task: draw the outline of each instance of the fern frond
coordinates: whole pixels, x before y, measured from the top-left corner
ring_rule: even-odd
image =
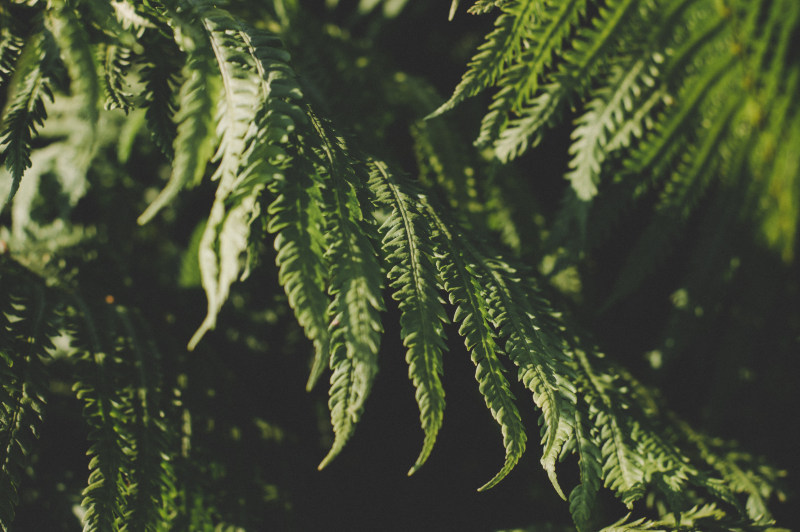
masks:
[[[201,276],[208,300],[208,315],[188,344],[193,348],[206,331],[213,328],[231,285],[240,275],[243,269],[240,257],[247,249],[251,224],[259,213],[258,197],[267,184],[281,174],[289,159],[282,149],[269,147],[287,143],[296,123],[306,119],[296,104],[288,105],[283,99],[299,99],[301,94],[285,62],[288,56],[278,48],[276,39],[263,37],[260,33],[245,27],[220,9],[212,9],[202,13],[203,21],[219,65],[223,87],[223,97],[220,101],[221,119],[218,124],[219,147],[216,155],[220,160],[215,176],[220,181],[200,248]],[[257,109],[256,122],[251,121],[252,109]]]
[[[141,34],[144,29],[151,29],[157,27],[156,22],[150,18],[155,10],[153,6],[148,3],[140,4],[127,0],[112,2],[111,7],[113,8],[116,19],[123,29],[128,30],[133,29],[137,34]],[[141,9],[141,12],[136,9]]]
[[[133,108],[132,95],[129,91],[125,77],[130,69],[132,51],[127,48],[113,44],[108,44],[98,47],[101,55],[104,78],[104,85],[107,98],[105,108],[109,110],[120,109],[127,113]]]
[[[734,526],[741,523],[734,520],[726,519],[726,513],[714,505],[710,504],[702,506],[696,506],[677,517],[671,515],[659,520],[650,520],[646,518],[642,518],[630,521],[630,513],[608,527],[603,528],[600,532],[630,532],[674,530],[678,531],[699,530],[713,530],[717,531],[730,530],[729,526]]]
[[[4,199],[3,206],[11,201],[19,188],[23,174],[31,165],[31,142],[37,131],[37,127],[42,126],[47,116],[45,105],[45,98],[53,99],[48,72],[51,62],[45,41],[47,35],[40,33],[28,42],[15,70],[15,82],[6,108],[3,112],[2,129],[0,136],[0,145],[4,146],[2,153],[5,158],[5,165],[11,176],[11,187],[8,197]]]
[[[150,332],[145,329],[142,318],[119,305],[115,308],[121,331],[125,335],[126,351],[132,355],[128,363],[130,368],[135,370],[135,385],[131,391],[131,412],[127,411],[132,441],[130,463],[131,471],[126,496],[126,510],[122,531],[156,531],[168,526],[175,510],[168,505],[170,496],[175,489],[175,478],[171,458],[172,453],[170,431],[166,428],[165,413],[166,406],[162,397],[163,381],[161,366],[161,356]]]
[[[245,150],[254,110],[259,108],[262,95],[261,91],[263,83],[258,77],[254,61],[248,50],[239,29],[237,21],[226,12],[216,8],[199,8],[200,20],[207,34],[217,61],[223,87],[219,103],[217,119],[217,127],[220,143],[214,159],[220,162],[212,179],[220,179],[221,196],[227,196],[232,186]]]
[[[455,89],[450,99],[427,117],[432,118],[451,109],[463,100],[476,95],[493,84],[498,78],[506,66],[524,45],[527,27],[532,21],[540,8],[540,0],[521,0],[502,5],[503,12],[495,22],[495,29],[487,36],[486,41],[479,47],[478,52],[469,63],[467,71]]]
[[[168,183],[137,220],[141,224],[146,224],[164,206],[171,202],[182,189],[199,184],[216,147],[216,134],[213,126],[215,109],[219,87],[219,79],[213,70],[206,50],[202,47],[189,53],[183,76],[184,82],[177,97],[179,107],[174,119],[178,125],[172,151],[174,155],[171,173]]]
[[[48,383],[47,374],[43,361],[49,357],[48,350],[52,348],[51,338],[56,335],[57,305],[52,296],[46,292],[44,285],[3,257],[0,261],[0,376],[2,380],[0,387],[0,472],[0,529],[10,530],[16,507],[19,501],[19,489],[23,472],[27,466],[26,459],[33,450],[44,415]]]
[[[481,146],[490,144],[505,127],[509,119],[509,113],[519,110],[533,98],[552,63],[555,55],[561,53],[567,36],[574,31],[588,4],[587,0],[570,0],[554,3],[544,2],[535,23],[528,29],[526,41],[533,44],[521,52],[497,83],[500,88],[490,105],[489,112],[483,119],[476,145]]]
[[[174,157],[173,142],[177,135],[175,122],[173,120],[176,105],[173,88],[176,83],[176,71],[181,67],[174,67],[172,63],[173,54],[152,53],[156,49],[172,45],[159,40],[153,45],[144,48],[150,51],[141,69],[141,78],[144,84],[144,95],[145,117],[151,138],[164,156],[171,161]]]
[[[450,300],[456,307],[454,321],[460,322],[459,333],[464,337],[466,346],[476,367],[476,378],[479,383],[479,389],[494,418],[501,426],[506,457],[503,467],[492,479],[481,487],[479,491],[489,489],[501,481],[515,466],[525,451],[527,436],[504,373],[504,369],[497,355],[501,352],[496,335],[491,325],[491,317],[488,303],[481,295],[481,278],[477,272],[474,264],[469,263],[455,245],[452,232],[442,221],[437,219],[438,241],[440,248],[437,254],[437,266]]]
[[[506,264],[496,263],[487,273],[490,284],[486,296],[492,303],[490,315],[501,336],[506,338],[505,350],[511,360],[520,368],[519,375],[521,381],[533,394],[534,403],[542,410],[541,423],[541,442],[543,449],[541,463],[556,490],[562,498],[566,499],[556,479],[555,464],[563,446],[571,436],[574,430],[571,413],[575,407],[575,389],[571,376],[573,372],[562,345],[553,335],[559,330],[545,320],[552,312],[533,290],[513,277],[513,269]]]
[[[75,302],[77,314],[72,319],[74,345],[81,359],[83,377],[72,386],[76,396],[83,404],[83,417],[90,428],[89,439],[92,443],[87,454],[90,458],[88,484],[83,493],[83,500],[85,531],[116,531],[125,514],[126,479],[130,472],[130,464],[125,452],[129,447],[129,433],[123,422],[127,419],[125,402],[120,399],[120,391],[116,390],[115,375],[120,364],[115,345],[116,328],[111,320],[113,314],[91,310],[91,306],[78,297]]]
[[[429,232],[423,224],[423,219],[412,197],[402,189],[383,162],[375,161],[372,165],[370,180],[378,203],[389,208],[391,212],[381,227],[383,252],[391,287],[395,289],[393,298],[399,302],[402,343],[407,347],[406,360],[409,366],[409,375],[416,389],[416,398],[420,411],[420,419],[425,435],[424,446],[408,475],[413,473],[422,466],[430,454],[441,426],[445,404],[445,396],[440,379],[442,371],[442,352],[445,348],[443,324],[447,319],[437,288],[438,282],[431,259],[433,255]]]
[[[800,188],[800,160],[796,151],[789,148],[800,141],[800,113],[796,112],[775,156],[775,160],[767,187],[767,196],[773,208],[764,210],[764,219],[762,223],[762,231],[766,237],[768,243],[779,250],[785,262],[789,263],[794,257],[800,217],[800,200],[795,192]]]
[[[377,355],[382,327],[378,314],[383,307],[380,291],[381,285],[380,271],[369,242],[353,223],[345,218],[340,221],[339,233],[332,236],[332,242],[326,254],[331,265],[329,293],[333,298],[327,314],[333,317],[329,330],[331,355],[330,364],[332,372],[329,405],[335,436],[334,442],[329,452],[319,465],[320,469],[324,468],[341,450],[353,432],[362,412],[377,370]]]
[[[99,116],[100,100],[100,81],[98,75],[98,67],[85,27],[79,19],[77,13],[64,1],[54,2],[56,8],[45,12],[45,23],[52,35],[68,72],[70,80],[70,91],[80,106],[76,116],[84,121],[86,141],[91,146],[94,142],[94,136]]]
[[[476,0],[473,5],[468,8],[468,13],[473,14],[483,14],[487,13],[495,8],[501,8],[513,0]]]
[[[537,145],[541,140],[544,128],[552,125],[562,114],[565,106],[577,95],[581,95],[589,81],[593,79],[615,44],[619,38],[618,31],[636,11],[632,7],[637,3],[630,0],[622,0],[607,3],[605,8],[599,8],[599,18],[593,19],[593,27],[582,29],[573,41],[573,49],[564,53],[564,61],[558,73],[550,77],[551,81],[544,88],[543,92],[533,100],[532,104],[523,108],[521,117],[510,121],[507,127],[501,129],[495,143],[495,153],[500,160],[506,162],[520,155],[530,147]],[[496,128],[484,121],[481,138],[485,138],[487,132]]]
[[[360,417],[377,371],[377,355],[383,328],[378,313],[383,310],[381,269],[364,224],[364,208],[358,198],[353,183],[355,170],[349,166],[338,144],[334,144],[320,122],[314,117],[314,125],[322,140],[322,148],[327,162],[331,186],[323,190],[328,248],[325,256],[330,267],[330,281],[328,292],[333,299],[326,314],[332,319],[330,326],[330,367],[333,372],[330,379],[329,406],[335,436],[331,449],[319,465],[321,470],[339,453],[352,434]]]
[[[629,167],[632,172],[642,174],[650,171],[658,175],[669,159],[669,154],[674,151],[675,142],[679,142],[683,138],[681,134],[687,122],[695,118],[697,109],[709,92],[734,71],[735,57],[721,58],[715,65],[709,65],[707,73],[699,79],[687,89],[687,93],[682,98],[682,103],[662,128],[657,129],[640,148],[637,157],[630,161]]]
[[[18,33],[19,22],[11,12],[7,12],[4,7],[0,12],[2,15],[0,22],[0,90],[10,81],[15,65],[21,54],[26,40]]]
[[[447,259],[437,261],[446,287],[452,299],[464,298],[461,303],[464,319],[470,311],[476,322],[473,326],[480,327],[480,316],[490,321],[499,331],[497,337],[505,339],[505,353],[519,369],[519,378],[533,394],[534,402],[541,410],[543,456],[541,462],[556,491],[565,499],[555,474],[555,464],[562,449],[573,433],[572,419],[576,401],[573,372],[559,342],[551,336],[558,327],[544,318],[550,311],[533,288],[523,284],[511,265],[490,260],[460,231],[452,229],[427,202],[428,216],[435,222],[437,243],[441,250],[448,250]],[[496,484],[509,472],[524,450],[526,437],[521,424],[517,424],[518,414],[509,391],[501,384],[505,381],[498,378],[497,384],[486,397],[487,403],[511,405],[501,417],[499,407],[495,418],[501,423],[507,451],[507,462],[499,474],[481,489],[486,489]],[[503,376],[497,364],[492,364],[494,377]],[[477,288],[485,303],[481,304],[472,291]],[[485,345],[491,345],[478,329],[476,338],[481,338]],[[462,323],[461,333],[467,335],[470,327],[464,328]]]
[[[579,118],[571,135],[573,142],[569,149],[572,158],[569,164],[570,169],[565,175],[578,197],[586,202],[596,195],[602,165],[607,154],[610,134],[624,129],[629,115],[635,113],[638,107],[634,103],[638,94],[642,92],[642,85],[651,86],[655,85],[655,80],[658,57],[654,57],[652,62],[640,59],[630,66],[614,68],[609,84],[598,90],[597,95],[588,105],[588,111]],[[641,130],[633,125],[628,127],[628,138],[616,140],[619,144],[629,142],[630,133],[637,132],[641,135]],[[640,124],[635,116],[633,124]]]
[[[284,288],[290,305],[309,339],[314,342],[315,354],[306,389],[311,390],[329,364],[330,335],[328,330],[327,309],[330,303],[326,290],[327,270],[323,256],[326,243],[322,231],[324,222],[321,209],[322,199],[319,190],[321,184],[313,165],[306,163],[309,168],[299,167],[285,179],[276,180],[269,187],[275,199],[268,209],[269,221],[267,230],[275,235],[276,264],[279,268],[278,281]]]
[[[601,452],[604,485],[612,490],[630,508],[633,502],[641,498],[645,492],[645,485],[643,457],[636,450],[635,443],[640,436],[641,428],[639,421],[631,416],[620,414],[620,410],[628,408],[624,404],[625,400],[615,391],[620,382],[618,376],[611,372],[596,373],[591,365],[588,354],[577,348],[575,354],[579,361],[579,366],[585,379],[585,386],[581,391],[589,404],[590,419],[593,425],[598,428],[597,445]]]
[[[744,494],[748,497],[745,506],[748,515],[753,521],[767,523],[772,517],[765,501],[776,492],[781,495],[774,482],[782,473],[756,460],[751,456],[737,449],[732,445],[698,432],[673,414],[669,417],[678,430],[692,446],[696,448],[701,458],[721,476],[724,482],[709,483],[709,489],[719,485],[725,491]]]
[[[575,411],[575,419],[574,448],[578,456],[580,475],[580,484],[571,491],[569,497],[569,508],[577,530],[581,532],[591,530],[592,516],[595,509],[597,495],[600,489],[602,480],[602,461],[601,452],[596,444],[597,438],[594,427],[586,426],[588,413],[582,411],[585,406],[581,403]]]
[[[760,207],[762,219],[762,232],[770,246],[777,249],[788,264],[794,256],[800,211],[800,199],[792,191],[797,189],[798,183],[797,178],[800,159],[786,144],[796,141],[800,125],[800,112],[793,107],[800,82],[800,75],[796,68],[784,73],[790,67],[791,55],[789,50],[800,25],[800,11],[795,3],[774,7],[770,12],[770,21],[765,25],[760,54],[773,54],[768,65],[765,59],[750,68],[761,67],[766,83],[751,103],[751,120],[761,129],[757,145],[753,149],[750,161],[757,179],[765,181],[759,194],[766,205]],[[765,111],[763,102],[770,102],[769,110]]]

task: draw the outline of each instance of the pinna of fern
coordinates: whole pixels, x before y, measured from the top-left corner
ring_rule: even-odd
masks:
[[[95,63],[94,43],[86,31],[104,11],[79,11],[62,1],[37,30],[41,43],[51,36],[78,102],[76,114],[93,132],[101,98],[99,71],[112,67],[111,75],[142,75],[147,111],[177,103],[173,130],[151,111],[144,121],[173,153],[171,177],[161,195],[142,216],[143,223],[179,197],[182,190],[203,179],[212,164],[216,193],[200,245],[199,262],[209,310],[191,345],[213,328],[234,282],[247,274],[256,244],[251,226],[258,221],[274,234],[280,282],[316,353],[310,385],[330,366],[329,404],[335,440],[321,467],[341,452],[361,417],[379,365],[384,284],[391,289],[399,307],[401,335],[425,433],[422,450],[411,471],[418,469],[429,455],[443,419],[444,326],[450,308],[475,366],[479,390],[502,433],[506,462],[484,488],[496,485],[518,462],[528,441],[503,360],[508,357],[541,413],[542,465],[560,495],[566,498],[555,474],[556,461],[576,454],[582,482],[570,492],[570,509],[579,529],[592,529],[591,509],[601,483],[630,506],[651,492],[661,503],[660,514],[701,515],[691,506],[713,500],[733,521],[768,521],[766,513],[739,511],[733,491],[757,492],[762,486],[723,487],[733,468],[714,467],[727,458],[691,449],[694,441],[660,421],[658,409],[647,409],[636,382],[597,355],[571,323],[558,317],[529,270],[483,243],[403,177],[394,165],[358,151],[358,139],[344,141],[334,126],[313,112],[281,41],[265,29],[254,29],[227,11],[198,0],[156,9],[147,4],[133,9],[142,18],[113,15],[135,26],[140,37],[178,47],[183,68],[177,96],[159,66],[133,49],[131,60]],[[629,27],[659,13],[653,2],[637,10],[632,1],[608,2],[587,25],[581,22],[586,2],[570,2],[540,10],[535,2],[500,2],[501,18],[453,102],[497,83],[511,87],[494,108],[495,150],[502,159],[518,155],[540,133],[538,124],[552,124],[609,69],[616,85],[596,93],[599,99],[582,125],[576,172],[599,173],[605,163],[590,158],[639,140],[627,179],[646,168],[665,172],[687,141],[681,140],[699,102],[723,96],[732,76],[709,55],[670,55],[653,44],[630,72],[624,69],[633,59],[613,55],[635,32]],[[170,489],[170,467],[157,459],[164,432],[153,407],[159,385],[146,377],[159,357],[141,336],[136,320],[122,308],[99,309],[76,299],[73,333],[85,373],[76,387],[92,430],[91,471],[84,502],[88,530],[153,525],[166,519],[155,507]],[[740,109],[736,104],[710,106],[705,116],[715,134],[699,148],[698,175],[705,173],[706,153],[715,151]],[[708,10],[686,1],[671,4],[677,21],[692,16],[700,50],[715,34],[703,20]],[[126,364],[133,364],[152,400],[112,386]],[[3,134],[29,151],[33,119],[27,118]],[[18,83],[7,116],[30,109],[27,85]],[[581,200],[593,196],[596,177],[573,178]],[[667,206],[691,193],[692,186],[664,196]],[[122,102],[119,83],[110,83],[112,107]],[[687,77],[658,78],[660,64]],[[511,119],[498,110],[511,101],[520,118]],[[664,103],[671,90],[680,96],[677,111]],[[654,102],[643,116],[636,115],[639,98]],[[564,52],[566,36],[576,36],[575,48]],[[645,134],[647,119],[666,116]],[[15,72],[22,78],[37,71],[35,65]],[[592,131],[594,120],[609,121]],[[530,51],[533,38],[543,47]]]

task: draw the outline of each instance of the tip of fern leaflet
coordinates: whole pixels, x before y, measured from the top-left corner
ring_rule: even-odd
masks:
[[[552,468],[547,468],[547,474],[555,490],[561,498],[562,500],[566,501],[567,498],[559,484],[557,478],[554,467]]]
[[[190,351],[193,351],[199,343],[205,334],[205,333],[214,328],[214,320],[210,320],[207,317],[189,341],[186,348]]]

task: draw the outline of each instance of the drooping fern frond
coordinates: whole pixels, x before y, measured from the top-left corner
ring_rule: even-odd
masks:
[[[587,84],[596,74],[606,59],[606,55],[619,38],[619,28],[633,17],[635,1],[624,1],[617,2],[608,2],[605,8],[598,8],[599,18],[593,22],[594,27],[580,29],[572,42],[574,48],[564,53],[564,61],[559,71],[550,77],[552,81],[543,87],[542,93],[534,98],[532,105],[523,105],[520,118],[514,118],[500,128],[485,120],[482,126],[481,140],[497,131],[497,140],[495,144],[495,151],[498,158],[503,161],[508,161],[520,155],[530,147],[538,144],[545,129],[553,126],[563,115],[566,107],[574,99],[581,96]],[[539,76],[540,72],[533,72],[528,76]],[[528,91],[532,95],[536,92]]]
[[[129,435],[123,432],[123,427],[118,420],[125,419],[125,404],[120,401],[115,392],[115,376],[122,362],[116,352],[113,324],[95,321],[99,318],[104,320],[109,319],[102,313],[92,313],[87,305],[79,301],[80,316],[87,321],[76,323],[74,334],[75,346],[81,354],[85,373],[84,378],[73,386],[76,395],[83,403],[83,415],[90,427],[89,439],[93,442],[87,454],[90,456],[88,486],[84,489],[82,505],[85,510],[84,521],[86,530],[103,531],[117,529],[124,516],[124,499],[130,467],[125,452]]]
[[[132,51],[127,48],[116,45],[107,45],[101,48],[103,65],[104,85],[107,101],[105,105],[106,109],[121,109],[127,112],[133,108],[133,103],[131,102],[132,94],[127,86],[125,78],[126,73],[130,68]]]
[[[652,86],[655,82],[652,77],[658,58],[651,62],[640,60],[630,66],[616,67],[609,87],[603,87],[598,96],[588,104],[588,111],[580,117],[572,136],[574,141],[569,150],[572,159],[570,163],[570,171],[564,174],[581,200],[586,201],[595,196],[604,159],[607,155],[609,142],[617,130],[617,125],[624,122],[627,114],[634,112],[634,94],[642,90],[641,86]],[[635,132],[630,130],[624,138],[615,139],[617,143],[628,144],[630,135]],[[639,122],[631,122],[632,127]]]
[[[425,435],[423,448],[409,474],[419,469],[429,456],[442,423],[445,400],[440,378],[442,371],[442,352],[445,348],[443,324],[448,321],[437,289],[439,283],[431,259],[433,255],[430,234],[426,229],[417,203],[402,190],[383,163],[375,161],[371,173],[371,187],[376,191],[378,204],[387,206],[391,211],[381,228],[383,249],[391,287],[396,290],[392,297],[399,302],[402,341],[408,350],[406,360],[409,365],[409,375],[416,389],[416,397],[420,411],[420,419]]]
[[[464,335],[468,344],[474,342],[473,355],[477,364],[481,362],[490,366],[477,374],[488,405],[502,426],[507,453],[506,465],[482,490],[493,486],[512,470],[525,448],[526,437],[502,370],[495,356],[494,332],[487,328],[486,319],[499,331],[498,337],[506,340],[505,353],[519,369],[519,378],[533,394],[534,401],[542,410],[542,442],[544,449],[542,464],[557,491],[561,492],[555,474],[555,464],[563,446],[573,432],[569,417],[574,408],[574,389],[569,381],[571,371],[562,351],[546,329],[542,332],[539,313],[530,307],[528,296],[519,286],[520,281],[508,264],[493,264],[460,232],[455,232],[429,207],[429,215],[435,220],[440,241],[440,250],[450,250],[437,261],[445,286],[464,321],[459,332]],[[476,288],[480,290],[480,297],[473,293]],[[476,354],[475,349],[483,349]]]
[[[440,242],[449,242],[449,249],[443,247],[437,255],[437,266],[442,277],[444,289],[449,295],[451,303],[456,305],[454,320],[460,323],[459,332],[465,339],[465,343],[477,368],[476,375],[484,399],[493,416],[501,426],[506,454],[505,464],[496,476],[479,489],[484,490],[493,487],[513,469],[525,450],[527,437],[514,398],[504,374],[504,369],[497,356],[501,351],[497,343],[497,336],[491,324],[491,317],[487,302],[480,295],[480,279],[473,264],[469,264],[453,244],[453,234],[441,220],[437,220]]]
[[[217,315],[227,296],[230,285],[239,277],[243,268],[240,255],[247,249],[250,225],[258,214],[258,198],[264,187],[282,171],[281,167],[288,161],[284,150],[270,146],[287,142],[297,120],[304,120],[299,108],[282,100],[299,97],[299,91],[291,78],[286,76],[286,54],[274,46],[278,42],[248,28],[220,10],[211,10],[201,15],[218,63],[223,85],[219,111],[224,119],[218,123],[219,148],[216,156],[220,159],[215,175],[220,181],[200,248],[200,261],[203,284],[208,297],[208,316],[189,344],[193,347],[206,331],[214,327]],[[259,109],[255,124],[250,121],[252,109]]]
[[[328,276],[324,258],[325,239],[322,230],[324,223],[321,209],[320,178],[311,164],[307,163],[306,173],[299,167],[284,179],[274,181],[269,187],[276,199],[268,207],[269,218],[268,231],[275,234],[276,263],[279,268],[279,281],[284,287],[290,305],[309,339],[314,342],[315,354],[307,385],[308,390],[312,389],[328,365],[330,357],[329,347],[330,335],[328,330],[327,309],[330,303],[326,290]]]
[[[615,402],[612,398],[615,393],[615,375],[595,374],[586,353],[576,350],[576,355],[580,361],[580,367],[586,378],[585,386],[582,390],[589,404],[589,414],[592,418],[592,425],[599,427],[597,435],[596,445],[600,450],[604,485],[614,491],[622,501],[631,509],[633,502],[643,496],[645,491],[645,478],[643,457],[636,453],[634,443],[639,436],[640,427],[638,422],[630,417],[620,415],[619,408],[625,408]]]
[[[339,144],[331,139],[319,121],[315,118],[315,126],[320,135],[329,178],[334,189],[327,188],[323,191],[328,247],[325,258],[330,266],[330,281],[328,292],[332,298],[327,314],[330,318],[330,376],[329,405],[335,437],[330,450],[318,467],[323,468],[339,453],[352,434],[360,418],[378,368],[377,358],[381,334],[383,330],[378,313],[383,309],[381,270],[372,243],[363,227],[368,221],[364,220],[364,207],[353,184],[356,170],[340,159],[344,155]]]
[[[172,151],[174,155],[171,177],[168,183],[139,219],[139,223],[145,224],[165,205],[169,203],[182,189],[199,184],[216,147],[216,133],[213,126],[219,83],[218,77],[212,68],[210,47],[201,42],[191,42],[188,38],[184,46],[191,49],[184,70],[184,82],[178,95],[179,108],[173,120],[178,124]]]
[[[130,456],[131,474],[127,482],[126,504],[127,508],[121,530],[158,530],[162,523],[168,523],[174,518],[175,510],[171,506],[170,498],[175,490],[175,473],[171,458],[174,441],[166,425],[168,404],[164,397],[164,384],[161,354],[144,322],[139,315],[119,305],[116,309],[121,331],[125,336],[126,355],[130,355],[130,367],[135,368],[135,382],[131,389],[129,419],[131,439],[133,443]]]
[[[575,419],[574,423],[575,431],[574,438],[568,443],[574,443],[575,452],[578,456],[580,476],[580,483],[569,493],[570,512],[578,532],[590,531],[593,520],[593,514],[597,505],[597,495],[601,487],[602,479],[602,459],[601,452],[596,443],[597,439],[596,428],[586,423],[586,418],[589,414],[585,404],[581,402],[575,412]]]
[[[98,67],[85,27],[78,18],[77,14],[70,5],[65,2],[55,2],[55,9],[48,10],[44,23],[52,35],[68,73],[70,81],[70,90],[79,105],[77,116],[83,119],[86,130],[86,142],[90,147],[94,142],[94,134],[99,115],[100,89],[100,81],[98,77]]]
[[[173,66],[174,54],[161,54],[153,53],[154,45],[145,47],[152,55],[147,57],[148,61],[141,66],[141,78],[145,88],[143,96],[148,131],[155,144],[166,157],[171,160],[174,156],[173,141],[176,135],[176,126],[173,120],[176,104],[173,88],[176,83],[176,70]],[[155,41],[160,46],[172,46],[163,44],[159,41]]]
[[[501,7],[512,0],[477,0],[468,8],[468,12],[472,14],[484,14],[490,11],[495,8]],[[457,5],[457,0],[454,0],[454,5]]]

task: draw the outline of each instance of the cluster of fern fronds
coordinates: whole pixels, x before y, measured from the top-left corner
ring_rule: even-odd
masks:
[[[379,367],[384,313],[389,296],[398,303],[400,334],[425,436],[410,475],[427,461],[444,420],[445,391],[442,385],[447,324],[454,323],[476,368],[477,386],[502,435],[506,461],[482,489],[492,488],[514,468],[527,448],[527,433],[507,370],[512,366],[539,411],[541,465],[581,531],[597,529],[595,506],[603,487],[639,513],[612,529],[758,527],[772,522],[766,502],[775,494],[776,470],[756,466],[662,410],[658,397],[600,351],[570,316],[556,311],[542,275],[506,247],[489,244],[491,230],[504,231],[503,241],[526,255],[501,196],[481,202],[478,192],[491,177],[498,188],[505,163],[538,144],[551,128],[576,115],[567,178],[572,185],[544,243],[559,256],[559,270],[576,263],[613,228],[619,211],[655,194],[654,215],[613,298],[623,298],[656,265],[680,226],[713,191],[728,216],[757,221],[766,242],[791,263],[798,236],[800,109],[794,100],[800,71],[790,52],[798,43],[800,5],[794,0],[753,2],[591,0],[476,2],[473,12],[500,10],[493,29],[442,112],[489,87],[498,87],[476,144],[491,150],[480,155],[461,145],[443,118],[420,119],[440,102],[429,85],[368,55],[343,32],[314,22],[300,1],[234,2],[226,9],[206,0],[150,1],[50,0],[0,3],[0,85],[6,98],[1,136],[11,228],[4,233],[11,250],[0,262],[2,414],[0,429],[0,526],[10,528],[28,454],[47,406],[48,373],[55,350],[74,362],[74,389],[90,431],[90,472],[81,508],[86,530],[156,530],[183,523],[194,530],[213,529],[214,522],[188,522],[191,505],[180,460],[190,460],[191,412],[181,409],[180,388],[164,384],[160,376],[171,355],[158,349],[150,326],[136,311],[84,292],[58,254],[83,240],[103,242],[77,227],[71,214],[90,187],[100,155],[113,139],[123,161],[136,143],[151,142],[169,164],[169,176],[137,221],[144,225],[179,203],[195,187],[213,186],[214,196],[194,249],[208,311],[188,347],[199,348],[222,314],[234,283],[247,277],[262,257],[273,256],[287,301],[314,350],[309,389],[327,374],[333,443],[320,468],[340,454],[363,414]],[[409,169],[402,150],[375,141],[403,113],[414,117],[406,130],[414,164]],[[577,462],[580,478],[574,486],[557,477],[556,465],[564,460]],[[336,78],[366,91],[356,104],[342,100]],[[387,2],[384,12],[393,15],[404,2]],[[370,13],[377,2],[362,2],[361,12]],[[274,254],[264,249],[265,238],[274,243]]]

